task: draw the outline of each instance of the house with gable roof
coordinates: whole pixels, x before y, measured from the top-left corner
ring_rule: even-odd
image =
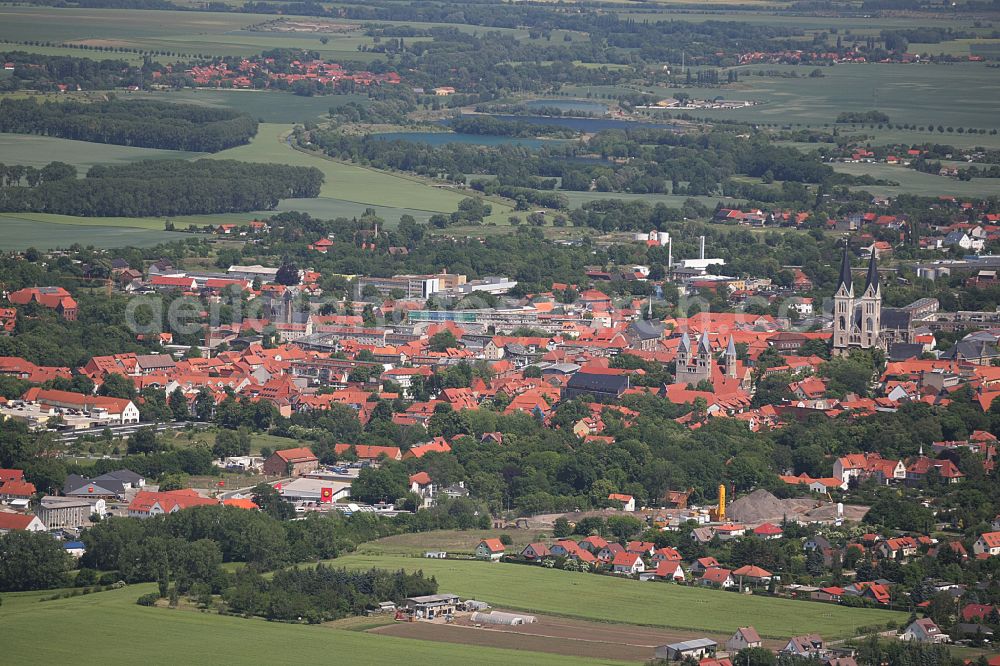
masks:
[[[263,470],[266,475],[275,476],[301,476],[307,473],[315,471],[319,466],[319,460],[308,446],[275,451],[263,464]]]
[[[500,560],[505,553],[505,545],[497,538],[482,539],[477,546],[475,552],[478,559],[496,562]]]

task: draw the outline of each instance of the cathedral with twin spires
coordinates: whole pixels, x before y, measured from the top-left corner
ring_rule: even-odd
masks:
[[[837,290],[834,295],[832,351],[835,356],[843,356],[856,349],[879,349],[884,351],[887,345],[881,329],[882,297],[874,247],[870,255],[865,285],[859,299],[855,295],[849,252],[845,245]]]

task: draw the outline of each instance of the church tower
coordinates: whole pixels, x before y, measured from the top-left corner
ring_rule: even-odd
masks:
[[[727,348],[724,355],[725,375],[730,378],[737,378],[737,354],[733,338],[734,337],[730,336]]]
[[[865,289],[860,300],[860,306],[861,348],[881,347],[881,302],[882,298],[880,289],[879,276],[877,268],[875,251],[873,246],[870,256]]]
[[[832,346],[834,355],[841,355],[846,354],[851,342],[850,338],[854,315],[854,294],[849,251],[845,242],[840,273],[840,277],[837,288],[834,294],[833,331]]]

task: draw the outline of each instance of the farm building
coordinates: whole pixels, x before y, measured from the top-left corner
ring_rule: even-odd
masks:
[[[459,601],[458,595],[444,593],[440,594],[420,596],[405,599],[404,604],[405,609],[415,617],[422,619],[433,619],[437,617],[454,614]]]
[[[491,611],[490,613],[474,612],[471,617],[471,621],[478,624],[515,625],[531,624],[538,621],[534,616],[522,614],[497,611]]]
[[[655,656],[657,659],[680,660],[686,657],[691,657],[696,660],[713,655],[716,652],[718,645],[716,641],[706,638],[700,638],[657,647],[655,651]]]

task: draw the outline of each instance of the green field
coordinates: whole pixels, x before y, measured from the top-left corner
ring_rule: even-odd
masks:
[[[318,34],[255,32],[245,30],[248,26],[277,18],[272,15],[171,11],[119,10],[25,7],[1,7],[0,12],[0,41],[40,41],[61,44],[69,43],[99,47],[118,47],[167,52],[160,60],[171,60],[170,54],[225,56],[251,55],[272,48],[301,48],[319,51],[325,58],[360,61],[370,60],[377,54],[363,53],[357,50],[358,44],[372,44],[371,39],[358,32],[330,35],[327,45],[320,43]],[[96,58],[116,57],[112,53],[79,51],[80,56]]]
[[[758,105],[736,110],[696,110],[687,112],[692,116],[796,126],[801,125],[821,126],[833,123],[839,113],[846,111],[865,111],[876,109],[889,115],[892,123],[909,123],[992,129],[1000,126],[995,110],[1000,100],[1000,77],[983,63],[963,63],[945,65],[847,64],[821,68],[824,77],[810,79],[808,75],[812,68],[769,65],[750,65],[737,68],[745,73],[763,70],[795,71],[798,78],[763,77],[744,75],[739,84],[709,90],[710,94],[732,100],[754,100]],[[642,87],[633,89],[667,98],[682,89],[697,98],[706,96],[706,90],[699,88]],[[577,86],[566,86],[564,92],[583,96],[613,94],[625,89]],[[984,134],[980,142],[987,145],[998,139]]]
[[[43,46],[31,44],[7,43],[0,42],[0,51],[7,52],[21,51],[43,55],[72,57],[79,58],[90,58],[96,60],[112,59],[117,60],[123,60],[133,65],[142,65],[143,57],[134,53],[100,53],[69,46]]]
[[[344,210],[344,203],[366,206],[381,206],[387,213],[387,221],[395,223],[400,215],[408,210],[423,211],[427,213],[454,211],[465,196],[449,189],[434,187],[424,180],[407,175],[391,173],[326,159],[294,150],[283,138],[290,130],[290,126],[277,124],[261,124],[259,133],[250,144],[227,150],[211,156],[218,159],[234,159],[252,162],[273,162],[302,166],[315,166],[323,171],[325,180],[318,199],[282,201],[282,209],[305,210],[319,214],[326,205]],[[510,208],[494,204],[494,217],[503,217]],[[399,212],[392,215],[392,208]]]
[[[75,218],[42,214],[20,213],[0,213],[0,250],[22,250],[32,247],[42,249],[65,248],[75,244],[100,248],[109,248],[130,246],[147,247],[176,240],[182,240],[187,236],[177,233],[152,230],[151,224],[157,223],[160,230],[163,226],[162,220],[114,218]],[[62,218],[61,222],[49,222],[45,218]]]
[[[833,164],[835,171],[857,175],[870,175],[876,178],[900,183],[898,186],[858,186],[863,189],[877,195],[890,196],[907,193],[928,196],[948,195],[952,196],[979,197],[995,196],[1000,189],[1000,183],[997,179],[981,178],[968,181],[960,181],[953,178],[924,173],[904,167],[877,163],[869,164],[860,163],[856,164]]]
[[[39,603],[38,599],[51,593],[25,593],[4,595],[0,618],[3,635],[4,664],[56,663],[90,664],[131,663],[172,666],[178,664],[325,664],[335,660],[348,664],[378,666],[389,663],[430,664],[437,666],[467,666],[471,663],[496,665],[516,663],[561,665],[615,663],[554,655],[411,640],[335,629],[330,627],[284,624],[183,610],[140,607],[134,603],[140,595],[154,590],[156,585],[144,584],[96,594]]]
[[[195,104],[217,108],[225,108],[246,113],[262,122],[291,124],[314,120],[327,115],[331,108],[345,105],[350,102],[367,103],[369,97],[360,94],[332,95],[305,97],[277,91],[186,89],[185,90],[149,93],[130,93],[128,96],[180,103]]]
[[[731,632],[752,618],[753,624],[762,636],[781,639],[804,633],[818,632],[826,639],[851,637],[857,627],[906,620],[906,613],[871,609],[855,609],[834,605],[745,595],[669,584],[641,582],[597,575],[567,572],[539,567],[466,561],[428,559],[400,556],[354,554],[333,561],[337,566],[418,570],[436,577],[441,591],[474,597],[498,606],[597,620],[717,633]]]
[[[0,133],[0,161],[9,164],[16,164],[41,168],[52,161],[57,160],[76,166],[81,177],[93,164],[124,164],[149,159],[194,159],[206,155],[198,153],[104,144],[37,135],[12,134]],[[162,229],[162,222],[158,228]]]

